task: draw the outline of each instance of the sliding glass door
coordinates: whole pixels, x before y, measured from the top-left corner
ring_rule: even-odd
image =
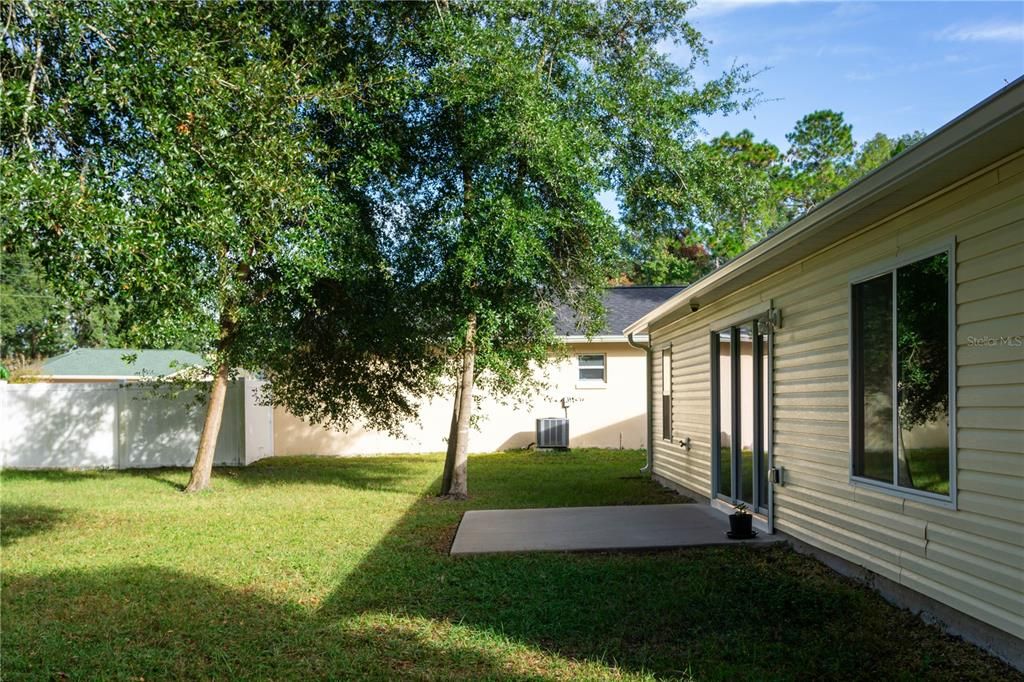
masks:
[[[715,488],[717,497],[733,503],[743,502],[753,509],[766,512],[768,505],[767,475],[768,393],[768,335],[759,330],[758,321],[752,321],[726,328],[712,334],[712,426]]]

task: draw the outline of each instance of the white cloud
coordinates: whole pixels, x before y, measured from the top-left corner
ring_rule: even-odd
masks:
[[[819,57],[826,56],[836,56],[840,57],[857,56],[877,54],[878,48],[874,46],[851,43],[833,43],[831,44],[818,46],[813,52],[814,56]]]
[[[698,0],[697,4],[689,13],[689,18],[698,18],[728,14],[747,7],[758,6],[765,6],[779,4],[790,4],[809,1],[809,0]]]
[[[840,2],[832,12],[833,16],[845,18],[861,17],[875,12],[877,8],[875,4],[863,2]]]
[[[968,42],[1005,41],[1020,42],[1024,41],[1024,23],[1001,23],[991,22],[986,24],[960,25],[951,25],[936,33],[934,37],[940,40],[960,42]]]
[[[849,71],[843,75],[848,81],[872,81],[877,78],[877,74],[875,73],[863,71]]]

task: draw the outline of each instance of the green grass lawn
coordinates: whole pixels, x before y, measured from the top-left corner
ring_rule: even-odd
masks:
[[[450,558],[446,548],[465,509],[667,502],[680,500],[639,475],[641,452],[579,451],[568,453],[510,453],[470,458],[470,501],[455,503],[435,499],[441,456],[344,459],[276,458],[244,469],[216,471],[215,492],[189,497],[178,492],[187,479],[186,471],[2,473],[2,634],[0,660],[3,679],[342,679],[817,679],[1013,679],[1016,673],[995,660],[886,604],[879,596],[784,548],[723,547],[643,554],[530,554]]]

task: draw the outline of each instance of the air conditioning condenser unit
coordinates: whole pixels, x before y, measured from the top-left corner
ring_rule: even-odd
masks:
[[[536,420],[536,442],[538,448],[550,448],[567,449],[569,446],[569,424],[568,419],[562,418],[542,418]]]

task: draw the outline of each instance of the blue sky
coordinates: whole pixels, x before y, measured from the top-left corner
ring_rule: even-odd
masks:
[[[799,118],[814,110],[828,108],[843,112],[858,142],[880,131],[894,136],[916,130],[931,132],[1024,73],[1024,2],[813,2],[757,0],[724,0],[699,2],[690,15],[691,22],[710,40],[710,64],[699,68],[698,78],[711,77],[736,62],[761,72],[752,82],[765,99],[751,111],[705,122],[710,135],[747,129],[785,149],[785,135]]]

